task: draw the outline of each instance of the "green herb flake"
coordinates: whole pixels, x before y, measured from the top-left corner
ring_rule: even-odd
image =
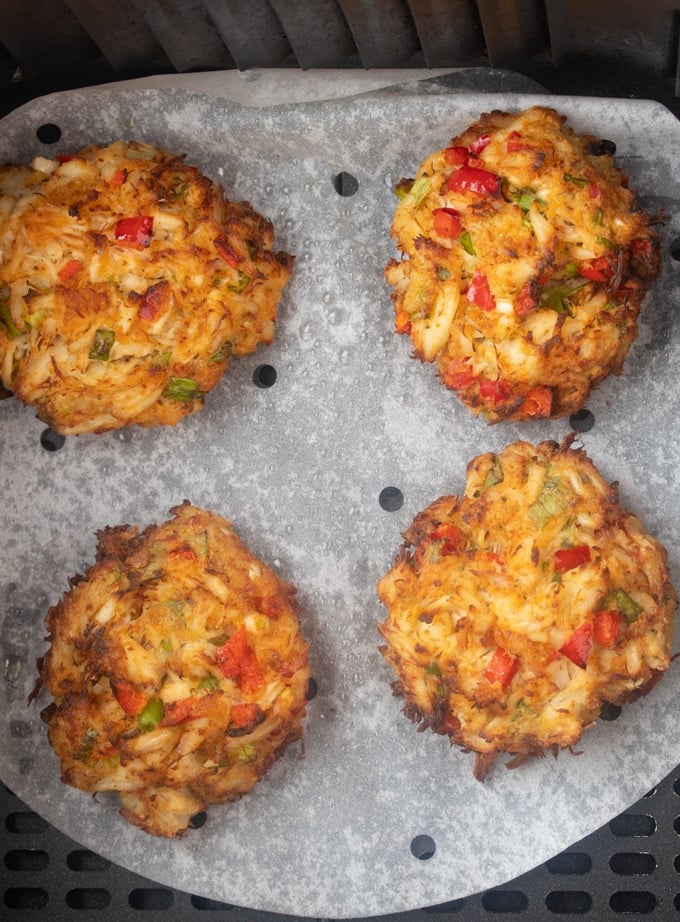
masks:
[[[622,613],[628,625],[637,620],[639,616],[643,611],[643,607],[632,598],[627,591],[620,587],[607,595],[604,604],[605,610],[614,604]]]
[[[588,180],[582,177],[575,176],[568,173],[564,173],[563,177],[564,181],[575,185],[581,188],[583,188],[588,185]]]
[[[565,493],[559,479],[546,479],[540,493],[535,501],[529,506],[527,513],[533,524],[540,529],[555,515],[566,510],[569,505],[569,498]]]
[[[439,666],[436,661],[432,661],[426,668],[426,674],[434,676],[441,677],[441,671]]]
[[[90,360],[104,361],[108,361],[110,356],[111,349],[115,340],[115,332],[107,329],[99,328],[95,333],[93,343],[89,355]]]
[[[234,284],[226,286],[230,292],[236,293],[240,293],[244,291],[247,287],[250,281],[250,277],[246,273],[239,271],[238,274],[238,281]]]
[[[409,194],[414,200],[413,207],[416,207],[420,204],[430,191],[430,181],[428,176],[422,176],[412,184]]]
[[[215,676],[211,674],[209,674],[202,679],[198,686],[199,690],[204,690],[208,692],[214,692],[219,686],[219,682]]]
[[[173,648],[170,640],[164,638],[160,641],[160,645],[162,649],[166,652],[172,652]]]
[[[253,761],[256,756],[256,748],[254,744],[248,743],[239,747],[236,754],[239,762],[244,763]]]
[[[487,473],[482,486],[483,491],[500,483],[503,482],[504,476],[501,464],[498,456],[494,455],[492,461],[492,465]]]
[[[21,335],[22,331],[18,329],[14,323],[8,302],[4,300],[0,300],[0,322],[7,328],[9,335],[13,338]]]
[[[440,281],[445,281],[451,277],[450,271],[444,267],[440,267],[437,271],[437,276]]]
[[[602,209],[598,207],[595,210],[593,217],[593,223],[597,226],[602,226],[603,223],[604,213]]]
[[[596,242],[610,251],[615,252],[619,249],[616,244],[608,238],[601,236],[596,236]]]
[[[460,235],[459,240],[465,251],[470,255],[475,256],[476,252],[469,231],[465,231]]]
[[[94,746],[99,735],[97,730],[93,728],[88,728],[83,735],[80,745],[73,757],[78,761],[87,762],[91,759]]]
[[[154,730],[162,720],[164,715],[164,709],[163,702],[158,698],[154,698],[149,700],[139,715],[138,720],[138,727],[145,732]]]
[[[164,395],[170,399],[182,402],[188,402],[203,395],[196,381],[189,378],[175,377],[171,377]]]

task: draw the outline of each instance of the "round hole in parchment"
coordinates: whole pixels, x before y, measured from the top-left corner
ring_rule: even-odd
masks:
[[[670,252],[671,258],[676,261],[680,261],[680,237],[676,237],[671,241],[670,248]]]
[[[253,381],[256,386],[263,389],[269,388],[273,386],[277,379],[277,373],[275,368],[268,364],[261,364],[256,367],[253,372]]]
[[[204,810],[192,816],[190,822],[190,828],[195,829],[201,828],[206,822],[207,818],[207,814]]]
[[[306,700],[311,701],[316,697],[318,690],[318,684],[314,677],[310,677],[307,687],[306,694]]]
[[[334,176],[333,183],[334,187],[338,194],[344,197],[349,197],[354,195],[358,191],[359,185],[358,181],[355,176],[345,171],[343,171]]]
[[[41,433],[40,440],[41,445],[46,451],[55,452],[63,448],[66,440],[63,435],[49,428],[47,428]]]
[[[419,834],[412,839],[410,845],[410,849],[413,856],[420,860],[428,860],[434,856],[436,849],[436,845],[434,839],[430,836],[426,834]]]
[[[569,421],[572,428],[577,432],[586,432],[591,430],[595,423],[595,419],[594,414],[589,410],[584,408],[579,410],[570,416]]]
[[[56,144],[61,138],[62,132],[59,126],[53,123],[45,123],[36,128],[36,135],[41,142],[47,144]]]
[[[402,491],[398,487],[390,486],[383,489],[379,495],[379,505],[386,511],[397,511],[402,507],[404,499]]]
[[[593,156],[603,156],[607,155],[612,156],[616,153],[616,143],[608,139],[600,139],[589,144],[587,152]]]
[[[616,720],[620,716],[622,709],[620,706],[608,702],[604,702],[601,707],[599,717],[603,720],[609,722]]]

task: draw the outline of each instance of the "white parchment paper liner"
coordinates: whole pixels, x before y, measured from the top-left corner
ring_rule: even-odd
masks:
[[[472,758],[430,733],[417,734],[390,693],[391,673],[377,652],[376,622],[383,619],[374,584],[388,567],[412,516],[440,494],[462,490],[468,459],[517,439],[563,438],[570,429],[568,421],[490,427],[473,417],[437,381],[433,369],[410,359],[408,340],[394,335],[389,292],[381,274],[393,251],[389,235],[397,179],[413,175],[420,161],[486,109],[518,109],[536,102],[559,106],[573,126],[617,141],[617,158],[648,209],[669,212],[662,233],[663,275],[644,307],[640,331],[622,377],[605,382],[589,402],[596,424],[581,440],[607,479],[619,481],[622,500],[668,548],[675,582],[680,585],[680,451],[675,436],[679,394],[678,266],[669,255],[677,231],[679,124],[662,105],[640,101],[482,94],[366,97],[256,109],[185,89],[138,89],[118,85],[45,97],[11,114],[2,122],[0,161],[22,161],[120,137],[140,138],[179,153],[274,221],[279,245],[298,256],[294,276],[281,305],[276,341],[269,349],[234,363],[201,412],[172,430],[135,430],[69,439],[58,453],[40,448],[42,424],[15,400],[0,402],[0,448],[3,550],[0,567],[0,633],[5,677],[0,683],[5,741],[0,753],[0,774],[10,789],[56,826],[94,851],[159,882],[225,902],[263,910],[327,917],[367,916],[440,903],[503,883],[546,860],[631,805],[680,761],[677,663],[653,693],[585,733],[581,755],[537,760],[511,773],[499,763],[483,786],[472,779]],[[206,824],[180,841],[155,840],[122,821],[114,797],[92,798],[62,785],[36,706],[25,706],[35,678],[34,659],[44,650],[44,613],[66,590],[66,579],[94,561],[94,531],[108,524],[161,522],[184,497],[227,516],[253,551],[297,585],[319,692],[309,707],[304,750],[289,751],[249,796],[235,805],[211,808]],[[437,849],[429,861],[414,858],[409,843],[418,834],[431,835]],[[263,361],[277,369],[277,383],[267,390],[254,386],[252,372]],[[404,492],[404,506],[394,513],[381,508],[377,496],[390,485]],[[352,198],[338,195],[332,180],[341,170],[354,174],[360,186]],[[62,128],[58,145],[40,144],[35,129],[48,121]]]

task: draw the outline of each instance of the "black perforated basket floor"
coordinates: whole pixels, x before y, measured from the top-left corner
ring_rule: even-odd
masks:
[[[499,888],[443,904],[377,918],[403,922],[435,922],[438,918],[467,922],[577,918],[587,920],[630,922],[640,919],[672,919],[680,910],[680,767],[643,798],[604,827],[546,863]],[[155,884],[144,877],[144,867],[133,874],[90,852],[51,827],[0,784],[2,823],[0,833],[3,867],[0,918],[5,922],[76,922],[112,921],[207,922],[224,919],[230,922],[290,922],[301,917],[260,912],[223,904]],[[612,783],[610,778],[602,778],[603,786]],[[300,848],[302,844],[291,842],[291,848]]]

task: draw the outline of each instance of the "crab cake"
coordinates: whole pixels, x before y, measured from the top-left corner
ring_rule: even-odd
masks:
[[[119,791],[124,818],[153,835],[172,837],[184,834],[193,816],[211,804],[232,801],[251,790],[289,744],[301,738],[310,671],[292,586],[280,579],[246,549],[227,521],[184,501],[168,522],[142,531],[124,524],[99,532],[96,562],[86,574],[71,580],[68,592],[47,614],[49,649],[39,664],[40,680],[55,700],[42,713],[65,783],[88,792]]]
[[[226,200],[221,189],[181,158],[138,142],[119,141],[106,147],[91,147],[55,161],[37,157],[31,166],[0,166],[0,384],[37,410],[38,417],[63,434],[105,431],[132,424],[143,426],[172,425],[203,406],[205,395],[217,384],[231,357],[244,355],[273,340],[278,301],[292,269],[293,257],[275,250],[272,224],[246,204]]]
[[[379,628],[386,644],[380,649],[398,677],[392,688],[405,699],[404,713],[421,726],[449,736],[451,742],[476,753],[474,773],[481,781],[499,752],[514,754],[513,766],[532,754],[572,746],[596,719],[604,702],[619,705],[648,691],[669,666],[676,596],[670,580],[666,551],[618,501],[616,485],[608,485],[583,450],[573,448],[569,438],[560,446],[550,440],[535,446],[519,441],[497,454],[483,454],[470,462],[463,496],[443,496],[414,518],[393,568],[378,582],[378,593],[388,612]]]
[[[612,143],[577,135],[553,109],[534,107],[515,115],[496,111],[485,114],[446,147],[424,160],[413,180],[401,180],[392,232],[403,258],[389,263],[385,275],[393,287],[396,332],[410,336],[419,359],[436,363],[440,378],[471,410],[493,422],[568,415],[581,408],[593,388],[608,375],[621,373],[628,350],[637,335],[637,321],[643,297],[659,271],[659,245],[650,217],[638,209],[625,177],[612,161]]]

